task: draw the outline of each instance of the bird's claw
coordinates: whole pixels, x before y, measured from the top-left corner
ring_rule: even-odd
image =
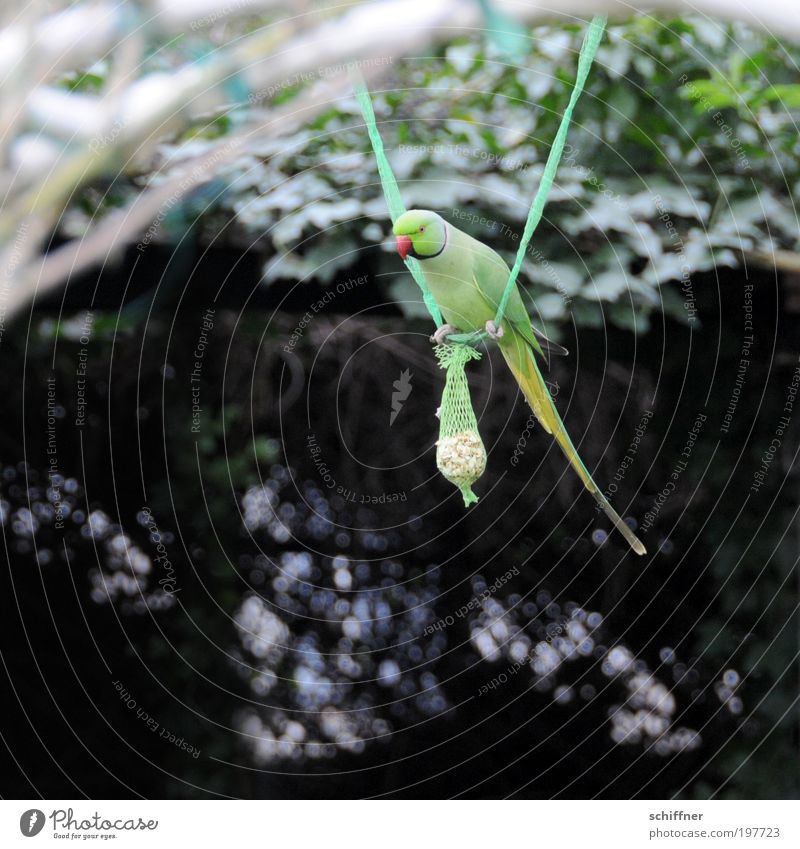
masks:
[[[485,331],[490,338],[495,341],[499,340],[504,334],[504,329],[500,326],[496,325],[493,320],[488,320],[485,325]]]
[[[456,332],[456,328],[448,324],[444,324],[436,330],[434,334],[430,337],[430,341],[438,345],[446,344],[446,338],[447,336]]]

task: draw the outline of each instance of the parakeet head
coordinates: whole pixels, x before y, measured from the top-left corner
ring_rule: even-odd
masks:
[[[445,249],[447,238],[447,226],[444,220],[436,213],[428,210],[409,210],[399,217],[394,224],[393,231],[397,239],[397,250],[403,260],[409,255],[417,259],[422,260],[439,255]]]

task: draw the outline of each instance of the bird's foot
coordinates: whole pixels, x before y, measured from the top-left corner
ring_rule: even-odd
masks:
[[[457,332],[457,329],[453,326],[449,324],[444,324],[436,330],[434,334],[430,337],[430,341],[438,345],[446,344],[446,337]]]
[[[492,340],[497,341],[504,335],[504,331],[502,327],[495,324],[494,320],[488,320],[485,325],[485,331]]]

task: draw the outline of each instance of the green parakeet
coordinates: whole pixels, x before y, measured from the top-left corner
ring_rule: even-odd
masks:
[[[411,256],[422,262],[425,278],[447,324],[438,329],[433,339],[440,344],[449,333],[486,331],[497,343],[509,367],[538,420],[547,433],[553,435],[583,483],[637,554],[646,554],[645,547],[609,503],[582,462],[565,429],[537,365],[534,352],[567,353],[535,331],[516,285],[511,295],[500,327],[494,325],[497,308],[511,272],[502,257],[493,250],[447,222],[436,213],[428,210],[410,210],[397,219],[393,228],[401,258]]]

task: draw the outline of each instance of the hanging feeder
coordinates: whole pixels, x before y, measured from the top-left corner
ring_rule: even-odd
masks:
[[[465,370],[467,362],[482,355],[473,347],[487,336],[485,330],[473,333],[448,335],[446,344],[437,346],[436,355],[446,374],[440,410],[440,431],[436,454],[437,466],[445,478],[460,489],[466,507],[479,500],[471,488],[485,471],[487,458],[472,405]],[[568,104],[564,112],[526,221],[515,261],[498,307],[494,324],[500,327],[533,233],[541,218],[561,157],[574,108],[583,89],[606,23],[605,15],[593,18],[581,48],[576,79]],[[354,87],[375,156],[385,198],[393,223],[406,211],[395,176],[387,159],[366,85],[359,79]],[[404,261],[422,293],[424,301],[438,328],[444,323],[441,312],[427,284],[422,270],[417,260],[409,256]]]

